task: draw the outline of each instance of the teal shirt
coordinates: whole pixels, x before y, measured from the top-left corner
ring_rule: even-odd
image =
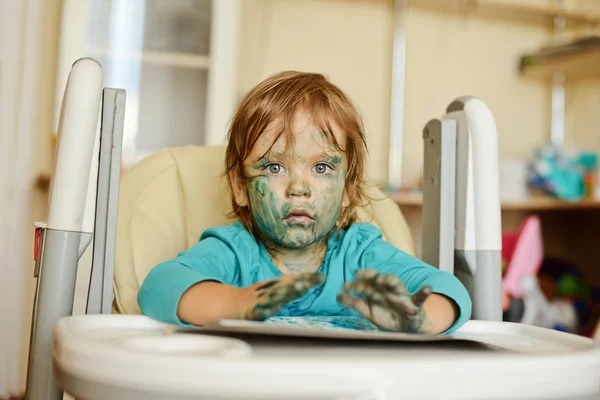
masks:
[[[358,316],[358,313],[341,305],[336,298],[345,282],[353,281],[357,269],[374,269],[382,273],[393,274],[401,278],[412,294],[426,285],[430,285],[433,292],[445,295],[457,304],[459,311],[458,319],[445,333],[449,333],[457,329],[470,319],[472,303],[466,289],[456,277],[449,273],[433,267],[385,242],[379,229],[372,224],[356,223],[337,235],[330,235],[326,252],[320,271],[327,277],[324,284],[282,308],[276,316]],[[205,231],[196,245],[180,253],[175,259],[163,262],[153,268],[145,279],[138,294],[138,302],[143,314],[162,322],[185,325],[177,316],[178,303],[185,291],[196,283],[209,280],[240,287],[246,287],[261,281],[276,279],[284,275],[272,261],[264,245],[256,241],[239,221],[230,225],[211,228]]]

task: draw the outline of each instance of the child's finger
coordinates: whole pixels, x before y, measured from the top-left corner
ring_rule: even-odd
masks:
[[[369,303],[378,305],[385,308],[390,308],[386,301],[387,293],[377,290],[377,288],[372,285],[367,284],[362,282],[356,282],[344,286],[344,293],[351,295],[355,295],[356,297],[365,298]]]
[[[391,292],[399,294],[403,294],[408,293],[402,280],[397,276],[390,274],[383,274],[371,269],[365,270],[358,270],[355,275],[358,282],[369,282],[374,287],[376,291],[385,292]]]
[[[371,315],[371,310],[369,304],[365,300],[359,299],[350,295],[346,293],[341,293],[336,297],[340,303],[346,307],[352,308],[358,312],[366,318],[370,320],[372,316]]]
[[[360,279],[344,285],[344,290],[347,294],[356,295],[356,297],[364,297],[368,303],[379,306],[392,312],[403,315],[412,316],[417,314],[420,307],[428,295],[427,289],[424,291],[420,291],[415,296],[411,296],[405,288],[401,279],[393,275],[387,274],[379,274],[371,272],[356,274]],[[416,299],[417,304],[413,303]]]
[[[358,280],[374,280],[377,275],[379,274],[376,270],[372,269],[360,269],[355,272],[355,278]]]
[[[412,295],[412,301],[415,306],[420,308],[432,292],[430,286],[426,286],[422,288],[419,291]]]
[[[280,281],[276,280],[271,280],[269,281],[263,282],[257,286],[256,287],[256,292],[258,292],[258,296],[260,296],[264,294],[267,290],[275,285]]]
[[[292,284],[288,284],[274,287],[268,295],[267,302],[276,305],[282,305],[287,303],[306,294],[310,288],[304,285],[300,284],[296,285]]]
[[[311,287],[313,287],[321,284],[325,282],[325,276],[323,273],[317,272],[315,273],[306,273],[300,274],[301,278],[300,279],[305,282]]]
[[[303,287],[299,289],[294,287],[293,285],[281,285],[277,286],[273,286],[273,288],[263,294],[259,299],[257,303],[251,311],[252,319],[263,320],[277,314],[282,307],[293,300],[302,296],[308,292],[309,288]]]
[[[374,286],[372,281],[357,280],[351,282],[345,283],[343,287],[344,291],[351,293],[355,293],[364,295],[368,295],[374,291]]]
[[[269,304],[265,305],[263,304],[258,304],[251,312],[249,319],[253,320],[262,321],[267,319],[277,314],[283,305]]]
[[[323,283],[325,277],[321,274],[316,274],[306,274],[295,277],[287,282],[283,281],[278,284],[271,287],[268,292],[268,301],[275,304],[284,305],[291,301],[301,297],[308,293],[314,287]]]
[[[343,292],[338,295],[338,301],[343,305],[355,310],[381,328],[392,331],[400,331],[414,333],[420,332],[426,316],[421,312],[420,308],[414,305],[411,295],[401,295],[372,291],[369,296],[365,296],[365,298],[358,298],[353,296],[347,292]]]
[[[276,287],[287,286],[293,286],[298,288],[309,287],[313,287],[323,283],[325,280],[325,276],[321,273],[302,273],[304,274],[290,275],[286,275],[277,279],[264,282],[256,287],[256,291],[259,292],[258,296],[262,296],[266,293],[276,289]]]
[[[345,291],[340,294],[340,295],[347,300],[354,299],[364,302],[370,307],[375,306],[392,311],[393,309],[388,302],[386,294],[375,290],[371,287],[367,287],[366,289],[361,292],[351,291],[353,292]],[[353,296],[353,294],[357,295],[362,297]]]
[[[387,305],[396,313],[401,315],[412,316],[417,314],[420,308],[414,304],[412,298],[408,295],[387,294],[385,298]]]
[[[389,312],[387,308],[382,307],[365,300],[356,298],[351,296],[346,293],[340,293],[337,298],[340,303],[345,306],[353,309],[365,318],[373,323],[380,328],[389,331],[401,331],[402,327],[401,322],[393,313]]]
[[[281,308],[290,302],[305,295],[313,288],[321,284],[325,281],[325,276],[321,273],[305,273],[294,275],[287,275],[275,280],[268,281],[258,285],[256,288],[258,301],[250,312],[250,319],[257,320],[263,320],[277,314]]]
[[[376,277],[375,281],[377,285],[382,290],[398,294],[407,294],[408,292],[403,282],[398,276],[390,274],[380,274]]]
[[[305,274],[300,274],[285,285],[286,286],[290,287],[289,291],[296,291],[305,293],[309,290],[317,286],[322,284],[325,280],[325,276],[320,273],[309,273]]]
[[[286,304],[293,300],[297,299],[307,294],[311,290],[313,286],[303,283],[295,282],[297,284],[283,287],[281,291],[280,291],[275,295],[281,295],[278,299],[280,303]]]
[[[367,286],[361,291],[351,291],[358,295],[362,295],[369,304],[378,306],[391,312],[402,315],[413,315],[418,312],[418,308],[413,304],[412,299],[409,295],[400,295],[393,293],[377,290],[377,287]]]

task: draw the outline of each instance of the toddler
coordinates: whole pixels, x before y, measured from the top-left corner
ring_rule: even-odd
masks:
[[[464,324],[471,316],[471,301],[465,287],[453,275],[428,265],[385,242],[379,229],[371,224],[357,221],[356,210],[369,200],[365,192],[364,172],[367,153],[364,130],[359,115],[345,94],[320,74],[287,71],[271,76],[252,89],[240,102],[229,129],[225,168],[232,194],[232,213],[237,220],[230,225],[211,228],[203,232],[198,243],[175,258],[161,263],[153,268],[143,282],[137,299],[144,315],[164,322],[185,325],[206,325],[221,319],[265,320],[275,316],[350,316],[363,318],[383,330],[423,334],[450,333]]]

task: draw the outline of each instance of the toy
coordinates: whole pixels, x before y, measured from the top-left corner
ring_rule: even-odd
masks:
[[[522,280],[523,295],[525,306],[524,314],[520,322],[525,324],[538,326],[571,333],[576,333],[578,329],[578,318],[575,310],[571,303],[561,299],[550,301],[546,298],[540,288],[537,278],[531,276],[527,276]]]
[[[543,245],[541,229],[541,222],[537,216],[529,216],[521,225],[516,233],[508,232],[503,233],[502,238],[503,243],[502,248],[502,257],[507,265],[503,276],[502,287],[504,320],[515,322],[521,320],[522,312],[516,312],[514,308],[507,314],[507,310],[511,307],[523,308],[523,306],[520,302],[516,302],[512,299],[522,299],[523,295],[522,280],[528,276],[537,276],[543,260]]]
[[[597,162],[597,155],[592,152],[581,152],[574,155],[568,155],[564,149],[551,145],[544,145],[535,150],[534,156],[528,167],[528,185],[532,188],[539,189],[546,194],[563,200],[572,201],[593,197],[595,189]]]
[[[530,216],[521,225],[516,233],[508,232],[503,234],[503,249],[502,254],[506,267],[503,278],[503,321],[518,322],[574,333],[578,333],[582,324],[590,318],[591,314],[590,304],[591,294],[589,287],[585,283],[582,277],[571,269],[562,268],[550,282],[551,287],[551,295],[546,294],[542,288],[542,281],[547,288],[549,283],[546,276],[540,273],[544,260],[541,225],[539,218],[535,216]]]

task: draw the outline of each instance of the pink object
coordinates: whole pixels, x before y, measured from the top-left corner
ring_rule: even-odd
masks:
[[[516,298],[522,298],[522,289],[521,285],[522,279],[526,276],[537,276],[543,260],[543,243],[540,219],[536,216],[529,216],[521,225],[517,233],[503,233],[502,257],[508,261],[506,272],[503,278],[502,286],[503,296],[507,298],[509,295]]]

